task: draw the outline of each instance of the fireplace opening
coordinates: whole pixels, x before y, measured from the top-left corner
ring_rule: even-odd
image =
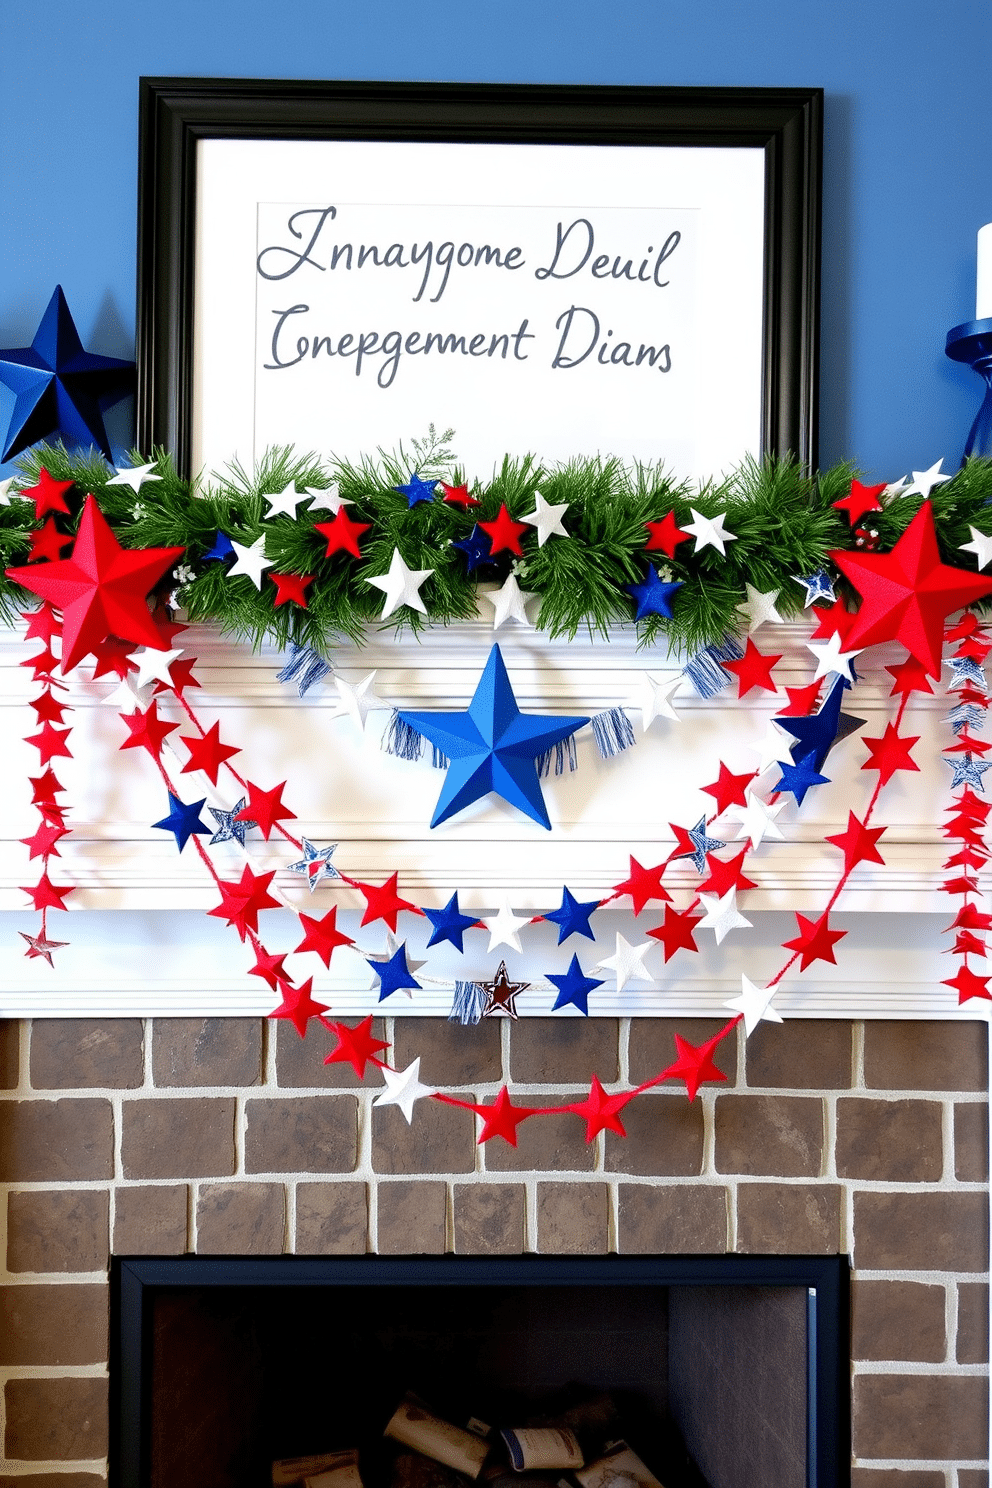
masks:
[[[476,1482],[479,1488],[583,1488],[581,1474],[554,1469],[518,1474],[500,1463],[500,1428],[557,1423],[574,1428],[587,1466],[621,1437],[663,1488],[837,1488],[849,1479],[848,1266],[843,1257],[720,1257],[311,1258],[117,1259],[114,1268],[115,1344],[111,1363],[115,1450],[111,1459],[111,1488],[269,1488],[273,1461],[357,1448],[363,1488],[471,1488],[473,1478],[436,1468],[383,1435],[387,1422],[408,1393],[452,1424],[484,1423],[497,1444]],[[622,1463],[599,1474],[594,1488],[635,1488]]]

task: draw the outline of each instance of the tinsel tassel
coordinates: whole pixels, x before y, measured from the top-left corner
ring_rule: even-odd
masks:
[[[327,676],[332,670],[330,663],[311,647],[301,647],[290,641],[290,660],[277,675],[277,682],[287,683],[297,679],[299,696],[303,697],[309,688]]]
[[[560,776],[564,773],[566,762],[570,773],[577,769],[577,756],[574,735],[570,735],[547,751],[536,757],[536,763],[539,779],[550,775],[553,760],[555,776]]]
[[[452,1006],[448,1016],[448,1021],[459,1023],[463,1025],[474,1025],[480,1023],[485,1003],[485,993],[477,983],[468,981],[456,981]]]
[[[721,661],[742,659],[744,652],[734,636],[726,635],[722,642],[704,647],[684,667],[683,674],[689,678],[699,695],[705,698],[714,698],[730,681],[730,675],[720,666]]]
[[[614,757],[635,745],[635,737],[633,727],[627,714],[622,707],[613,707],[594,716],[591,721],[596,742],[601,758],[606,759]]]

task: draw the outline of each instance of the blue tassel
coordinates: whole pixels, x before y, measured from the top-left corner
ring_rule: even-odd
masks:
[[[398,712],[394,710],[383,739],[382,749],[385,753],[410,761],[421,759],[425,741],[422,734],[403,720]]]
[[[448,1016],[448,1021],[455,1022],[466,1026],[475,1025],[480,1022],[485,1004],[485,994],[477,982],[456,981],[452,1006]]]
[[[291,641],[290,646],[290,660],[277,675],[277,679],[281,684],[297,680],[299,697],[303,697],[310,687],[320,681],[332,671],[332,666],[311,647],[300,647]]]
[[[683,669],[683,674],[689,678],[699,695],[705,698],[713,698],[730,682],[730,675],[719,665],[721,661],[742,659],[744,653],[735,637],[727,635],[722,642],[705,647],[692,658]]]
[[[436,744],[432,744],[431,749],[432,753],[431,760],[432,767],[436,769],[446,769],[451,762],[443,753]]]
[[[592,717],[592,725],[596,742],[601,758],[611,758],[633,746],[636,742],[633,727],[624,709],[620,707],[613,707]]]
[[[544,778],[550,775],[553,760],[555,776],[560,776],[564,773],[566,762],[570,773],[577,769],[577,755],[574,734],[568,736],[537,757],[535,761],[539,778]]]

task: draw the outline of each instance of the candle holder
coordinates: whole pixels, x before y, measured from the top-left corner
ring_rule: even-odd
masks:
[[[985,396],[974,421],[965,447],[962,464],[971,456],[992,457],[992,317],[965,322],[947,332],[945,352],[949,358],[968,365],[984,379],[986,386]]]

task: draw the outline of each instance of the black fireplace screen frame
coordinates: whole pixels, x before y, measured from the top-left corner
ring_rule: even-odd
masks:
[[[111,1276],[111,1424],[110,1488],[146,1488],[151,1480],[150,1399],[152,1385],[153,1307],[157,1294],[184,1288],[234,1287],[477,1286],[754,1286],[799,1287],[807,1289],[808,1385],[808,1488],[837,1488],[850,1483],[850,1417],[849,1262],[846,1256],[734,1256],[542,1257],[385,1257],[116,1257]]]

